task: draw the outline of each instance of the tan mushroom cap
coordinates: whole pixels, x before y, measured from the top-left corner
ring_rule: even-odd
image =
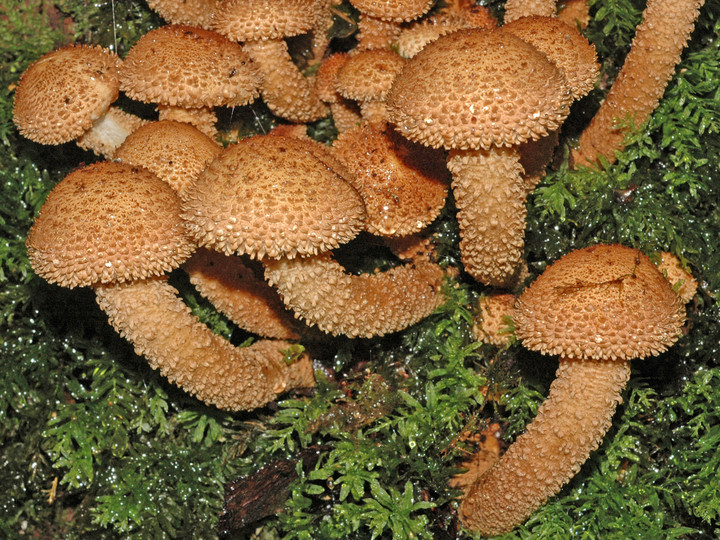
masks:
[[[564,74],[572,90],[574,99],[582,97],[592,90],[598,78],[600,69],[594,45],[590,44],[584,36],[575,28],[555,17],[532,16],[518,19],[503,26],[501,31],[510,33],[529,43],[547,56]]]
[[[212,15],[221,0],[147,0],[148,6],[159,14],[169,23],[173,24],[197,26],[210,30],[212,23]]]
[[[320,99],[326,103],[336,103],[339,98],[335,85],[336,76],[339,69],[349,60],[350,56],[348,53],[337,52],[325,58],[316,73],[315,80],[315,88]]]
[[[285,0],[281,2],[274,0],[227,0],[221,3],[213,15],[213,25],[215,30],[235,41],[252,41],[270,39],[279,39],[304,33],[312,28],[316,13],[314,5],[316,0]]]
[[[406,140],[387,127],[374,124],[364,124],[339,135],[333,146],[333,154],[350,170],[354,178],[351,182],[358,190],[364,201],[368,215],[366,230],[371,233],[383,236],[403,236],[418,232],[431,223],[439,214],[444,206],[449,184],[448,172],[444,162],[444,155],[437,151]]]
[[[102,162],[79,169],[66,176],[50,193],[28,235],[26,243],[33,270],[48,281],[67,287],[90,286],[100,282],[105,283],[135,280],[161,274],[176,268],[191,255],[195,247],[187,235],[184,222],[180,219],[180,200],[170,187],[148,171],[116,162]]]
[[[312,141],[270,135],[247,138],[224,150],[186,191],[185,217],[193,234],[200,244],[225,253],[247,254],[253,258],[293,257],[299,254],[311,254],[334,248],[354,237],[363,228],[365,209],[359,194],[337,171],[343,169],[322,146]]]
[[[369,338],[401,330],[423,319],[445,301],[442,292],[443,271],[437,264],[426,262],[396,267],[382,273],[355,275],[347,273],[343,267],[328,254],[324,253],[315,256],[265,261],[265,278],[277,287],[286,305],[310,325],[317,325],[320,330],[335,335]]]
[[[572,96],[564,75],[532,46],[510,34],[496,31],[490,32],[472,29],[455,32],[441,37],[408,61],[396,79],[387,98],[390,120],[405,137],[429,146],[462,149],[487,148],[494,145],[510,146],[541,137],[560,126],[568,114]]]
[[[406,62],[403,58],[393,51],[383,50],[364,50],[350,57],[337,71],[335,81],[335,87],[339,94],[348,99],[359,101],[365,101],[385,98],[396,76]]]
[[[581,359],[625,360],[659,354],[672,345],[677,339],[685,318],[684,305],[669,283],[649,258],[637,250],[618,245],[598,245],[569,253],[549,267],[517,300],[514,320],[517,335],[526,347],[546,354],[570,356]]]
[[[147,33],[131,48],[120,70],[120,87],[130,97],[140,101],[188,107],[216,106],[230,104],[237,106],[249,103],[259,95],[260,78],[255,67],[240,45],[215,32],[187,26],[170,25],[158,28]]]
[[[121,60],[113,53],[98,46],[71,45],[48,53],[30,65],[20,78],[15,94],[13,119],[22,135],[36,142],[44,144],[58,144],[75,139],[90,129],[95,121],[104,115],[113,101],[117,100],[119,87],[117,71]]]
[[[363,14],[389,21],[398,22],[410,21],[419,17],[428,12],[434,3],[434,0],[395,0],[391,2],[386,0],[350,0],[350,3]]]
[[[222,151],[222,147],[193,126],[184,123],[166,120],[146,124],[129,136],[115,152],[114,157],[126,163],[146,168],[165,181],[182,197],[187,185]]]

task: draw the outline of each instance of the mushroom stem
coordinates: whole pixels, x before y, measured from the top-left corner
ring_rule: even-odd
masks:
[[[524,235],[526,211],[525,202],[526,194],[522,180],[523,169],[520,163],[520,154],[516,148],[492,147],[487,150],[451,151],[448,160],[448,168],[453,175],[452,186],[458,210],[457,218],[460,226],[462,260],[466,271],[483,284],[501,287],[507,286],[523,262]]]
[[[443,303],[444,296],[441,290],[443,271],[437,264],[427,262],[397,267],[385,272],[357,276],[346,273],[343,267],[326,253],[312,257],[297,257],[293,259],[265,260],[266,278],[271,284],[276,285],[286,305],[310,325],[316,324],[320,330],[336,335],[342,334],[351,337],[372,337],[398,331],[418,322]]]
[[[539,409],[537,416],[496,464],[482,476],[463,501],[460,510],[461,518],[465,526],[489,536],[508,532],[522,523],[550,497],[557,493],[565,483],[577,473],[592,451],[597,449],[611,423],[617,404],[622,402],[621,393],[630,376],[629,361],[587,360],[561,357],[556,380],[551,384],[549,396]]]
[[[283,341],[261,340],[246,348],[237,348],[212,332],[196,318],[177,295],[177,291],[167,283],[167,277],[161,277],[119,284],[96,286],[97,301],[102,310],[107,313],[110,323],[120,334],[133,343],[137,354],[145,356],[152,367],[159,370],[164,376],[204,401],[228,410],[245,410],[262,406],[276,398],[277,394],[290,389],[289,381],[297,387],[314,385],[312,365],[308,357],[304,356],[291,365],[286,365],[284,351],[291,345]]]
[[[310,81],[304,77],[292,60],[288,51],[287,43],[281,39],[269,39],[260,41],[246,41],[243,47],[261,72],[263,80],[261,93],[264,101],[271,111],[281,117],[294,122],[301,123],[313,121],[326,116],[328,111],[325,105],[321,102]]]
[[[575,165],[592,165],[600,157],[605,157],[611,162],[615,160],[614,152],[624,149],[623,141],[629,130],[617,126],[617,122],[629,119],[638,127],[644,123],[657,106],[674,71],[692,31],[704,0],[648,0],[643,16],[643,21],[637,28],[631,48],[622,67],[605,100],[587,128],[581,134],[578,148],[571,154]]]

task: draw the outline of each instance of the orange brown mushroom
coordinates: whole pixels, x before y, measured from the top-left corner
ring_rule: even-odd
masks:
[[[121,62],[117,55],[98,46],[71,45],[50,52],[33,63],[21,76],[15,95],[13,120],[22,135],[38,143],[55,145],[74,140],[82,148],[91,150],[100,155],[110,156],[129,134],[145,122],[110,105],[118,98],[119,90],[118,72]]]
[[[685,319],[684,304],[657,267],[641,251],[618,245],[598,245],[572,252],[555,262],[522,293],[515,304],[514,321],[517,336],[527,348],[546,354],[560,355],[560,364],[548,397],[539,409],[536,417],[495,465],[478,479],[460,505],[460,515],[465,526],[486,535],[495,535],[510,531],[523,522],[574,475],[602,441],[630,374],[629,360],[658,354],[669,348],[678,338]]]
[[[264,405],[292,385],[312,386],[312,366],[306,355],[287,365],[284,352],[291,344],[278,341],[259,341],[248,347],[235,348],[196,319],[163,274],[177,267],[193,253],[195,247],[180,216],[180,200],[170,186],[145,170],[114,162],[104,162],[76,170],[67,176],[51,191],[27,238],[28,255],[37,274],[49,281],[67,287],[88,286],[94,288],[99,306],[108,315],[110,324],[133,344],[137,353],[145,356],[150,364],[170,380],[207,403],[230,410],[251,409]]]
[[[398,330],[425,317],[442,302],[441,285],[443,273],[439,266],[429,263],[400,267],[383,273],[359,276],[350,275],[325,252],[350,240],[362,229],[366,216],[364,204],[356,189],[342,177],[350,173],[321,146],[312,141],[269,135],[248,138],[226,149],[197,179],[188,189],[185,216],[193,235],[201,245],[226,253],[246,254],[263,262],[267,280],[277,287],[286,305],[309,324],[329,333],[368,337]]]

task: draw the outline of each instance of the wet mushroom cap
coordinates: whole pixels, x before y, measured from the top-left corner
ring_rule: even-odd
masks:
[[[433,5],[433,0],[397,0],[390,2],[386,0],[350,0],[350,3],[363,14],[383,20],[397,22],[409,21],[417,18],[428,12]]]
[[[235,41],[252,41],[270,39],[279,39],[304,33],[312,28],[315,15],[314,0],[285,0],[281,2],[274,0],[227,0],[220,5],[213,15],[213,26],[216,31]]]
[[[390,129],[373,124],[364,124],[340,134],[333,146],[333,153],[353,174],[354,179],[350,180],[363,197],[368,215],[366,230],[372,234],[387,236],[402,236],[418,232],[431,223],[439,214],[444,206],[447,195],[449,180],[444,155],[440,152],[406,140]]]
[[[402,68],[406,60],[394,52],[386,50],[365,50],[350,57],[337,71],[335,82],[335,87],[339,94],[348,99],[362,101],[385,98],[397,74]]]
[[[293,257],[299,254],[312,254],[334,248],[354,237],[364,227],[365,209],[361,197],[353,187],[343,179],[344,169],[323,147],[313,141],[270,135],[247,138],[224,150],[186,190],[185,217],[193,234],[200,244],[225,253],[247,254],[253,258]]]
[[[685,318],[684,305],[667,280],[652,262],[638,250],[618,245],[599,245],[571,252],[546,269],[544,273],[524,291],[517,301],[514,318],[517,336],[527,348],[547,354],[572,356],[579,359],[625,360],[659,354],[675,343]]]
[[[396,78],[387,98],[389,119],[403,136],[429,146],[461,149],[488,148],[493,145],[510,146],[541,137],[560,126],[569,112],[572,96],[564,75],[539,51],[524,41],[507,33],[478,30],[463,30],[440,37],[407,62]]]
[[[43,56],[28,67],[19,80],[15,95],[13,119],[22,135],[36,142],[44,144],[58,144],[75,139],[90,129],[95,121],[105,114],[111,103],[117,99],[119,90],[118,71],[120,60],[115,54],[98,46],[79,46],[63,47]]]
[[[260,76],[249,58],[240,45],[217,33],[189,26],[170,25],[161,27],[147,33],[131,48],[120,70],[120,87],[130,97],[140,101],[187,107],[217,106],[229,104],[237,106],[252,102],[259,94]]]
[[[164,182],[146,170],[115,162],[102,162],[76,170],[64,178],[50,193],[28,235],[26,244],[31,262],[36,273],[48,281],[66,287],[91,286],[99,282],[105,283],[131,281],[161,274],[176,268],[191,255],[195,247],[187,235],[184,222],[180,219],[180,200],[173,190]]]
[[[509,32],[532,45],[547,56],[564,74],[572,90],[574,99],[582,97],[592,90],[599,76],[599,66],[594,45],[590,44],[584,36],[575,28],[555,17],[532,16],[520,18],[505,25],[501,28],[501,32]]]
[[[149,170],[168,183],[181,197],[190,181],[198,175],[221,152],[222,147],[190,124],[166,120],[149,123],[132,133],[116,151],[113,157],[131,165],[141,166]]]
[[[213,20],[212,15],[221,0],[147,0],[148,6],[162,16],[167,22],[172,24],[189,25],[200,27],[210,30]]]

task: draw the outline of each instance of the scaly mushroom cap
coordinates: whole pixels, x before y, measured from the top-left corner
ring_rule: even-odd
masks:
[[[350,3],[363,14],[378,18],[383,20],[396,22],[398,23],[412,20],[418,18],[429,11],[434,4],[434,0],[397,0],[390,2],[386,0],[350,0]]]
[[[660,354],[676,341],[685,318],[684,305],[667,280],[647,256],[637,250],[618,245],[598,245],[569,253],[549,267],[517,300],[514,320],[517,335],[525,347],[547,354],[570,356],[580,359],[598,359],[625,360]]]
[[[339,135],[333,146],[333,154],[354,174],[354,179],[349,180],[357,189],[363,198],[368,215],[366,231],[383,236],[402,236],[418,232],[427,226],[437,217],[444,206],[448,187],[448,174],[443,155],[437,151],[408,141],[386,127],[373,124],[364,124]]]
[[[345,170],[323,147],[312,141],[269,135],[245,139],[223,151],[186,191],[185,217],[193,234],[200,244],[227,253],[247,254],[253,258],[293,257],[299,254],[311,254],[334,248],[354,237],[364,225],[365,211],[361,197],[338,171]]]
[[[493,145],[510,146],[541,137],[560,126],[568,114],[572,96],[564,75],[538,50],[518,38],[507,33],[476,30],[463,30],[443,36],[429,45],[408,62],[397,77],[387,98],[390,120],[405,137],[429,146],[462,149],[487,148]]]
[[[184,222],[180,218],[180,199],[169,186],[149,172],[142,169],[115,162],[102,162],[79,169],[66,176],[50,193],[28,235],[26,242],[29,256],[35,272],[48,281],[65,287],[90,286],[100,282],[104,283],[130,281],[161,274],[176,268],[191,255],[195,247],[187,235]]]
[[[114,154],[115,158],[132,165],[141,166],[149,170],[165,181],[182,197],[187,185],[223,150],[220,146],[196,128],[188,124],[167,120],[147,124],[130,135]]]
[[[216,106],[230,104],[237,106],[252,102],[259,94],[260,77],[255,67],[240,45],[215,32],[187,26],[170,25],[153,30],[144,35],[130,50],[120,70],[120,88],[130,97],[140,101],[188,107]]]
[[[212,23],[212,15],[221,0],[147,0],[148,6],[161,15],[164,20],[171,24],[188,25],[204,28],[210,30]]]
[[[350,58],[349,53],[335,53],[323,60],[316,73],[315,80],[315,88],[320,99],[326,103],[336,103],[339,97],[335,85],[336,75],[339,70]]]
[[[590,44],[584,36],[575,28],[555,17],[532,16],[518,19],[503,26],[501,31],[510,33],[529,43],[547,56],[564,74],[572,90],[574,99],[582,97],[592,90],[598,78],[600,69],[594,45]]]
[[[269,39],[279,39],[304,33],[312,28],[315,15],[314,0],[285,0],[281,2],[274,0],[227,0],[219,5],[213,16],[214,20],[213,24],[215,30],[235,41],[253,41]]]
[[[310,325],[317,325],[320,330],[336,335],[342,334],[351,337],[373,337],[401,330],[421,320],[443,303],[444,299],[441,289],[443,277],[442,269],[434,263],[424,262],[396,267],[382,273],[355,275],[347,274],[344,268],[327,253],[315,256],[263,261],[266,267],[265,278],[277,287],[286,305]]]
[[[22,135],[41,144],[58,144],[75,139],[90,129],[95,121],[104,115],[112,102],[117,99],[119,90],[118,71],[120,60],[115,54],[98,46],[74,46],[70,45],[51,52],[43,56],[28,67],[19,80],[15,95],[13,119]]]
[[[383,50],[364,50],[350,57],[337,71],[335,81],[335,87],[339,94],[346,98],[358,101],[381,100],[385,98],[396,76],[407,61],[393,51]]]

